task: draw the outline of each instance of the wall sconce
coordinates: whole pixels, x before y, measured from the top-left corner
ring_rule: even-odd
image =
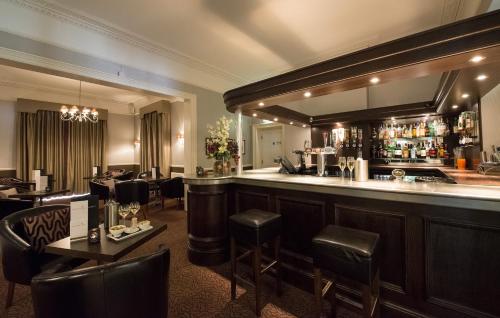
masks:
[[[176,138],[178,143],[182,145],[184,144],[184,136],[183,132],[179,132],[178,134],[177,132]]]
[[[140,141],[141,140],[137,139],[134,141],[134,145],[137,147],[141,146],[140,145]]]

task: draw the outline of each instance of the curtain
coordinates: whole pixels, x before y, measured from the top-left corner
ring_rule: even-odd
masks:
[[[67,163],[68,171],[68,175],[67,179],[69,188],[73,189],[74,193],[84,193],[88,192],[88,179],[84,178],[92,175],[92,167],[97,165],[102,167],[102,171],[107,171],[107,121],[99,120],[98,123],[82,122],[73,122],[69,123],[68,136],[68,158]]]
[[[38,111],[34,113],[17,113],[16,119],[17,177],[26,180],[31,180],[32,169],[42,168],[54,176],[54,189],[61,189],[67,188],[76,193],[87,192],[88,180],[83,180],[83,177],[90,176],[92,172],[92,166],[99,165],[106,169],[107,165],[107,121],[100,121],[95,124],[87,122],[67,122],[60,120],[60,112],[46,111]]]
[[[170,176],[170,115],[164,112],[160,113],[155,111],[150,113],[146,113],[141,120],[141,132],[140,136],[141,144],[140,148],[141,158],[141,171],[150,171],[152,167],[159,166],[161,173],[166,176]]]

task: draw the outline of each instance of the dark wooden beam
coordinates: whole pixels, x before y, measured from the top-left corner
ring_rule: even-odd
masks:
[[[298,123],[306,124],[310,124],[310,119],[311,117],[307,115],[287,108],[282,106],[274,105],[264,108],[258,110],[262,113],[267,114],[280,119],[284,119]]]
[[[380,120],[385,120],[394,117],[398,119],[406,118],[426,114],[434,114],[437,108],[432,104],[432,100],[427,102],[424,102],[375,108],[339,113],[330,114],[317,116],[313,116],[313,120],[311,126],[315,126],[330,125],[334,123],[357,122]]]
[[[310,90],[314,97],[367,86],[370,77],[377,74],[381,79],[381,83],[396,80],[421,76],[458,69],[470,66],[469,60],[472,55],[478,53],[485,55],[489,61],[500,61],[500,10],[492,12],[429,30],[372,47],[293,71],[235,89],[229,91],[224,94],[224,100],[228,110],[233,112],[237,109],[253,110],[259,108],[258,102],[264,101],[268,105],[279,104],[289,101],[303,99],[304,90]]]

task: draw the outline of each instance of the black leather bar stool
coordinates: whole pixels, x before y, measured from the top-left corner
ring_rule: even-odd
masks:
[[[353,305],[354,309],[358,309],[363,315],[363,317],[378,317],[379,311],[379,270],[378,266],[379,254],[378,248],[379,234],[333,225],[327,225],[317,236],[313,238],[312,244],[314,272],[314,285],[316,302],[317,316],[321,316],[323,297],[331,287],[332,291],[332,311],[334,317],[336,308],[335,303],[335,276],[340,276],[351,280],[361,284],[362,309]],[[334,275],[334,280],[329,282],[322,288],[322,270],[328,271]]]
[[[233,215],[229,218],[229,227],[231,238],[231,298],[233,301],[236,297],[236,279],[244,281],[255,288],[256,305],[255,312],[257,316],[260,316],[261,310],[261,300],[260,296],[261,288],[261,276],[272,267],[275,267],[277,283],[277,294],[281,295],[281,278],[279,253],[280,247],[281,219],[281,215],[275,213],[254,209]],[[253,272],[254,284],[245,279],[237,275],[237,262],[242,259],[253,254]],[[275,259],[269,264],[264,267],[262,265],[262,245],[267,242],[274,241],[274,249]],[[238,242],[251,248],[238,257],[237,255]]]

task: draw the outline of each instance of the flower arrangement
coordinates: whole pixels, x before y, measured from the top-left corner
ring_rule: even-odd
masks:
[[[214,127],[208,124],[208,132],[210,137],[207,140],[207,148],[206,152],[209,159],[214,158],[217,160],[224,160],[229,161],[232,157],[236,163],[239,159],[238,152],[238,146],[237,142],[229,138],[230,131],[232,120],[223,116],[218,120],[216,122],[216,126]]]

